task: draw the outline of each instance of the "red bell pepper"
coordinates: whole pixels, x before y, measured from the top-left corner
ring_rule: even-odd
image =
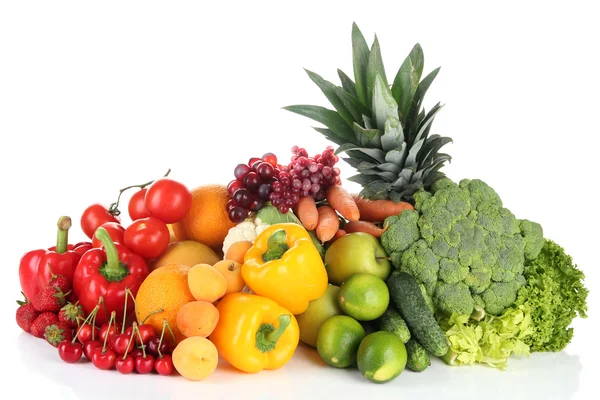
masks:
[[[59,219],[57,224],[58,228],[56,245],[47,249],[39,249],[28,252],[21,259],[19,269],[19,275],[21,288],[26,297],[30,299],[42,288],[46,287],[53,274],[62,274],[72,281],[74,271],[82,255],[91,248],[91,242],[83,242],[73,245],[68,243],[68,231],[71,226],[71,218],[64,216]]]
[[[81,259],[75,271],[73,283],[73,290],[87,314],[91,312],[102,296],[104,305],[98,313],[96,319],[97,324],[102,324],[107,321],[112,311],[115,311],[118,320],[122,319],[125,311],[125,296],[128,288],[135,297],[141,284],[149,272],[145,260],[140,256],[119,243],[114,243],[105,229],[101,227],[96,230],[95,235],[103,244],[102,248],[94,248],[86,252]],[[126,314],[129,315],[134,309],[132,302],[128,302]]]

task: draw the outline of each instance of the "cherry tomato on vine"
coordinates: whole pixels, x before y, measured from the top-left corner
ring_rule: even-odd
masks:
[[[136,220],[124,230],[124,245],[132,251],[147,259],[158,257],[164,252],[168,245],[170,240],[170,234],[165,222],[155,217],[149,217]]]
[[[178,182],[168,178],[160,178],[150,185],[147,190],[145,197],[145,204],[147,208],[152,216],[158,218],[166,223],[174,223],[179,221],[187,214],[191,207],[192,201],[192,196],[190,190],[184,185]]]
[[[143,218],[146,218],[150,216],[150,213],[147,208],[145,202],[145,196],[147,191],[148,190],[144,188],[134,193],[130,199],[128,205],[128,212],[131,219],[133,221]]]
[[[120,223],[120,218],[109,213],[108,209],[101,204],[96,203],[91,205],[85,209],[81,217],[80,225],[83,231],[89,238],[93,238],[94,233],[98,227],[107,222],[113,222]]]
[[[100,226],[106,229],[113,242],[123,244],[125,228],[121,224],[114,222],[106,222]],[[101,241],[94,236],[92,239],[92,247],[99,248],[103,245]]]

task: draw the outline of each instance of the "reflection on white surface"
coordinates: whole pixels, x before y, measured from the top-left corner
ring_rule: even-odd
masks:
[[[377,385],[365,380],[356,369],[339,370],[326,366],[314,351],[305,347],[300,347],[292,361],[280,370],[249,374],[241,373],[224,363],[220,364],[216,372],[203,382],[191,382],[179,376],[164,377],[155,374],[147,375],[122,375],[115,371],[101,371],[96,369],[86,360],[73,365],[64,363],[58,356],[56,349],[28,334],[20,333],[16,339],[16,351],[22,363],[21,371],[13,371],[26,382],[34,382],[35,386],[26,387],[23,398],[30,398],[38,391],[51,395],[44,398],[80,399],[84,400],[129,398],[158,399],[227,399],[242,395],[244,399],[272,399],[357,398],[366,399],[387,398],[391,395],[418,395],[420,399],[436,398],[441,399],[572,399],[578,391],[581,364],[578,357],[565,352],[548,354],[537,353],[526,359],[511,359],[508,370],[503,372],[482,366],[464,367],[449,367],[437,360],[433,360],[433,365],[423,373],[414,373],[407,370],[397,379],[387,384]]]

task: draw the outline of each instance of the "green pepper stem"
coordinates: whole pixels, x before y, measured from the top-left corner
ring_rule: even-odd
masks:
[[[264,262],[268,262],[277,259],[281,259],[284,253],[290,249],[286,242],[287,238],[287,232],[283,229],[279,229],[272,234],[267,241],[267,250],[262,257]]]
[[[68,248],[68,231],[72,224],[71,218],[67,216],[61,216],[58,221],[57,224],[58,229],[57,233],[56,248],[56,253],[61,254],[65,253]]]
[[[128,272],[127,268],[120,262],[119,258],[118,251],[112,239],[104,227],[99,227],[95,232],[95,237],[101,241],[103,245],[107,260],[100,270],[101,274],[109,281],[116,281],[118,282],[124,279]]]
[[[274,349],[278,340],[282,336],[289,325],[291,321],[291,316],[286,314],[278,316],[279,325],[276,329],[272,324],[265,324],[261,325],[257,331],[256,336],[256,346],[261,352],[265,353],[270,351]]]

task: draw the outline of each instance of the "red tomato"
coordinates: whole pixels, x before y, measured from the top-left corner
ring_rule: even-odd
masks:
[[[125,229],[123,226],[118,223],[114,222],[106,222],[100,226],[106,229],[113,242],[123,244],[124,235]],[[94,236],[92,239],[92,247],[99,248],[103,245],[101,241]]]
[[[120,223],[120,218],[115,216],[111,215],[106,207],[100,204],[96,203],[91,205],[85,209],[82,215],[80,223],[83,231],[89,238],[93,238],[94,233],[98,227],[107,222],[113,222]]]
[[[149,217],[136,220],[129,226],[125,229],[124,236],[124,245],[132,251],[147,259],[158,257],[163,253],[169,244],[170,234],[167,225],[161,220],[154,217]]]
[[[188,188],[184,185],[178,182],[168,178],[160,178],[150,185],[145,196],[145,204],[151,215],[167,223],[174,223],[179,221],[187,214],[191,207],[192,201],[192,195]]]
[[[131,219],[133,221],[140,219],[149,217],[150,213],[146,207],[145,200],[145,196],[147,191],[148,190],[144,188],[134,193],[130,200],[128,204],[128,212]]]

